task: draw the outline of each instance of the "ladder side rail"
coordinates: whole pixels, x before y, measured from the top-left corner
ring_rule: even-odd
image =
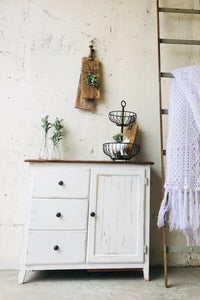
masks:
[[[159,8],[159,0],[157,0],[157,34],[158,42],[157,40],[158,46],[158,68],[159,88],[159,101],[160,121],[160,137],[161,157],[161,170],[162,190],[162,200],[164,196],[164,167],[163,148],[163,133],[162,114],[162,100],[161,81],[161,66],[160,39],[160,27]],[[166,243],[166,227],[165,225],[162,229],[163,241],[163,246],[164,266],[164,275],[165,287],[167,287],[167,262]]]

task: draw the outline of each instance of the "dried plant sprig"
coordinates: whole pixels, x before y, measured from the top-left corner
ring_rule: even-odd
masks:
[[[53,129],[54,127],[53,137],[52,135],[51,139],[53,143],[55,147],[56,146],[60,140],[61,140],[64,135],[64,126],[62,124],[63,119],[60,119],[60,121],[57,117],[55,121],[52,125]]]
[[[45,133],[46,135],[49,129],[50,129],[52,125],[48,120],[49,116],[47,114],[45,117],[41,119],[42,123],[41,127],[44,129]]]
[[[98,79],[96,75],[90,72],[91,73],[88,73],[86,77],[84,79],[87,84],[92,87],[97,87],[98,85]]]

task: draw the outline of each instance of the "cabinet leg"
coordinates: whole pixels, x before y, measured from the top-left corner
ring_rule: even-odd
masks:
[[[18,278],[18,284],[23,284],[25,279],[26,271],[24,268],[20,270]]]
[[[149,267],[145,267],[144,265],[143,272],[144,280],[147,281],[149,281]]]

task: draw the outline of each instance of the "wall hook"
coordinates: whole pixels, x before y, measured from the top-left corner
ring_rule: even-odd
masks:
[[[94,59],[94,51],[96,50],[93,49],[96,38],[95,38],[90,41],[89,49],[90,47],[89,59],[92,60]]]

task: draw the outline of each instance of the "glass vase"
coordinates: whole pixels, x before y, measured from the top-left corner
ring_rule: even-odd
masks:
[[[60,150],[58,144],[54,145],[53,144],[52,158],[52,160],[60,160],[61,158]]]
[[[47,139],[47,133],[45,133],[43,139],[41,147],[39,154],[39,159],[47,160],[49,156],[48,150]]]

